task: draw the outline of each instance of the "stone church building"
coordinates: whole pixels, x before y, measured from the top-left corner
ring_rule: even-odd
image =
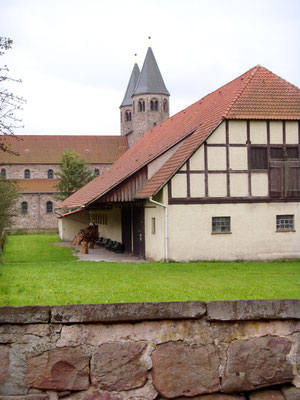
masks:
[[[32,135],[18,135],[8,138],[14,151],[20,155],[0,153],[0,173],[4,178],[15,181],[19,188],[20,196],[17,206],[18,215],[14,220],[13,229],[21,229],[33,231],[43,229],[57,229],[57,215],[54,209],[59,202],[54,197],[56,190],[54,186],[58,181],[55,174],[58,170],[62,153],[66,150],[74,150],[89,163],[89,167],[97,175],[101,175],[139,139],[147,130],[163,121],[169,117],[169,93],[165,85],[151,47],[149,47],[141,70],[135,62],[120,110],[121,135],[110,136]]]

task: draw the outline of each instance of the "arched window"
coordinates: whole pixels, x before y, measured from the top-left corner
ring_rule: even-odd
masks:
[[[99,176],[100,174],[100,170],[96,168],[95,170],[94,168],[94,174],[95,176]]]
[[[6,179],[6,170],[7,169],[3,168],[1,170],[1,177],[4,179]]]
[[[28,212],[28,203],[25,201],[24,200],[21,204],[21,210],[22,214],[27,214]]]
[[[30,170],[29,169],[25,169],[24,174],[24,178],[26,179],[30,179]]]
[[[126,121],[131,121],[131,112],[127,110],[125,113],[125,117]]]
[[[54,177],[54,173],[53,169],[49,169],[47,173],[48,179],[53,179]]]
[[[158,100],[156,99],[152,99],[150,102],[150,110],[153,111],[158,111]]]
[[[50,201],[49,200],[46,204],[46,212],[48,213],[52,213],[53,211],[53,203]]]
[[[142,100],[139,100],[138,104],[138,108],[139,112],[144,112],[145,110],[145,101],[141,99]]]
[[[168,112],[168,101],[165,99],[164,98],[163,105],[163,110],[164,112]]]

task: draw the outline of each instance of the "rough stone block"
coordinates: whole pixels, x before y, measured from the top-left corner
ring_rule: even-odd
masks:
[[[0,307],[0,323],[4,324],[8,323],[15,324],[21,324],[42,323],[48,323],[50,318],[50,306],[31,306],[13,307],[7,306],[9,307]]]
[[[103,390],[116,391],[128,390],[140,387],[144,385],[147,379],[147,372],[146,367],[140,359],[146,347],[146,343],[108,343],[100,346],[98,350],[93,355],[91,363],[91,382]]]
[[[219,375],[218,371],[219,363],[219,356],[218,351],[213,345],[203,346],[199,346],[189,345],[182,342],[169,342],[157,346],[152,355],[153,368],[152,373],[154,387],[161,395],[168,398],[172,398],[180,396],[194,396],[199,394],[210,393],[219,391]]]
[[[174,302],[152,303],[125,303],[103,304],[77,305],[53,306],[51,310],[52,317],[51,320],[52,323],[72,323],[95,322],[125,322],[150,320],[175,319],[182,319],[199,318],[205,314],[206,310],[206,306],[204,302],[190,301],[185,302]]]
[[[245,397],[241,395],[217,393],[213,393],[215,394],[202,395],[191,397],[188,398],[190,400],[246,400],[246,398]],[[175,399],[178,400],[187,400],[187,398],[188,397],[179,397]],[[162,400],[165,398],[159,397],[158,396],[157,400]]]
[[[281,388],[285,400],[300,400],[300,389],[297,388],[293,386],[285,386]]]
[[[5,345],[0,345],[0,384],[4,383],[5,382],[7,377],[10,364],[9,355],[9,347]]]
[[[92,390],[87,392],[83,394],[80,400],[120,400],[120,397],[117,395],[113,393],[107,393],[99,392],[99,390],[96,390],[92,389]]]
[[[64,348],[47,351],[38,356],[28,357],[27,362],[27,367],[26,384],[32,388],[41,389],[64,390],[84,390],[88,388],[89,384],[89,358],[82,353],[80,349],[76,348]]]
[[[17,396],[0,396],[0,400],[49,400],[49,395],[46,393],[38,393],[34,394],[25,395]]]
[[[276,319],[300,319],[300,299],[290,299],[286,300],[248,300],[226,301],[215,301],[207,303],[207,319],[210,320],[231,321],[240,320]]]
[[[251,390],[272,385],[285,383],[293,381],[293,369],[291,364],[287,360],[287,356],[291,349],[291,343],[287,338],[267,336],[264,337],[246,340],[234,340],[229,346],[227,352],[227,358],[222,378],[222,391],[227,392],[235,392]]]
[[[260,391],[251,392],[249,396],[249,400],[285,400],[285,399],[280,390],[258,390]]]

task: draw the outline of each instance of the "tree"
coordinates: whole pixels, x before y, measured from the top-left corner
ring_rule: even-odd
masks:
[[[94,173],[88,169],[88,164],[79,154],[72,150],[66,150],[62,155],[59,169],[61,170],[55,174],[59,178],[59,182],[55,186],[59,192],[54,196],[59,200],[63,200],[68,197],[76,191],[95,178]]]
[[[0,236],[3,231],[11,226],[12,218],[17,215],[15,208],[15,206],[19,196],[18,189],[17,185],[13,182],[5,179],[0,175]]]
[[[14,129],[21,127],[20,124],[22,120],[16,117],[15,112],[23,109],[23,105],[25,101],[23,97],[17,96],[12,93],[6,88],[0,86],[0,134],[4,136],[0,141],[0,151],[3,151],[15,154],[17,154],[10,148],[11,144],[7,140],[7,136],[14,136]],[[0,85],[4,82],[21,82],[21,79],[14,79],[8,76],[9,71],[8,67],[5,65],[0,68]],[[10,38],[0,37],[0,56],[4,54],[5,51],[11,48],[13,42]]]

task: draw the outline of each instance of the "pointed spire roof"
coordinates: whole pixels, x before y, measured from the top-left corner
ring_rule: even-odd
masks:
[[[149,94],[147,93],[156,94],[161,94],[170,95],[166,87],[159,69],[151,47],[149,47],[147,52],[143,66],[135,89],[132,95],[143,94]]]
[[[128,106],[132,105],[132,95],[138,81],[140,74],[140,70],[137,63],[135,63],[132,71],[128,85],[126,90],[125,95],[120,107],[124,106]]]

